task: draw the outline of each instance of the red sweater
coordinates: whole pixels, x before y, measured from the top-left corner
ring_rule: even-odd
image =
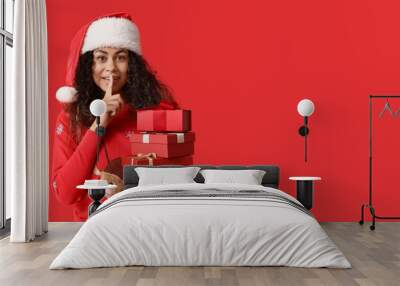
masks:
[[[93,175],[96,159],[96,151],[97,137],[95,133],[89,129],[84,129],[79,143],[75,142],[71,132],[69,114],[62,110],[57,119],[54,138],[51,183],[50,189],[55,192],[56,196],[60,202],[73,206],[73,216],[75,221],[86,221],[88,214],[88,206],[92,201],[88,196],[86,190],[77,189],[76,186],[83,184],[86,179],[97,178]],[[106,167],[108,162],[105,154],[104,145],[106,145],[109,158],[111,160],[121,157],[128,156],[132,154],[130,147],[129,138],[130,134],[136,131],[136,113],[131,107],[125,106],[121,112],[114,118],[108,126],[101,146],[98,167],[101,171]],[[173,109],[171,105],[163,103],[156,109]]]

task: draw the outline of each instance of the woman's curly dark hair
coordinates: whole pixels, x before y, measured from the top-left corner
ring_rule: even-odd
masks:
[[[130,105],[136,109],[148,108],[159,104],[163,99],[175,106],[176,105],[167,86],[158,79],[155,72],[151,69],[145,59],[136,52],[128,51],[128,77],[127,82],[123,88],[121,95],[125,103]],[[72,130],[76,140],[80,140],[80,130],[82,126],[89,127],[95,119],[90,112],[89,107],[91,102],[96,99],[102,99],[105,93],[97,86],[92,77],[93,57],[93,51],[89,51],[80,56],[76,72],[75,81],[75,87],[79,96],[75,102],[66,106],[66,111],[70,116]]]

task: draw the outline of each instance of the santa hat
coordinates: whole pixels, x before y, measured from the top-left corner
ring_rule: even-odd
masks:
[[[75,75],[80,55],[92,50],[103,47],[124,48],[141,55],[140,34],[138,28],[132,21],[130,15],[126,13],[115,13],[96,18],[92,21],[81,28],[74,37],[71,43],[69,56],[67,65],[67,69],[65,85],[57,90],[56,97],[61,103],[71,103],[77,100],[77,91],[74,87]]]

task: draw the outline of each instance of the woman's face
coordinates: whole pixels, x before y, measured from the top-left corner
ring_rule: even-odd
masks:
[[[109,79],[110,75],[113,76],[113,86],[112,90],[113,94],[120,92],[127,81],[128,75],[128,52],[126,49],[114,48],[101,48],[94,50],[93,55],[94,58],[92,70],[92,74],[94,82],[105,92],[109,83]]]

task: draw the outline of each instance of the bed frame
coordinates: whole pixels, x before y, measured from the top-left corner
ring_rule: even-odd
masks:
[[[207,165],[193,165],[191,166],[199,167],[203,170],[204,169],[209,169],[232,170],[248,170],[246,169],[255,170],[262,170],[267,171],[262,180],[262,185],[266,187],[270,187],[278,189],[279,185],[279,167],[274,165],[253,165],[249,166],[231,165],[223,165],[219,166]],[[128,165],[123,167],[123,180],[125,189],[138,186],[139,178],[135,170],[136,167],[147,167],[149,166]],[[202,175],[198,173],[194,180],[198,183],[204,183],[204,179]],[[172,165],[165,165],[161,166],[154,166],[148,168],[169,167],[175,167],[177,168],[182,167],[186,167],[188,166]]]

